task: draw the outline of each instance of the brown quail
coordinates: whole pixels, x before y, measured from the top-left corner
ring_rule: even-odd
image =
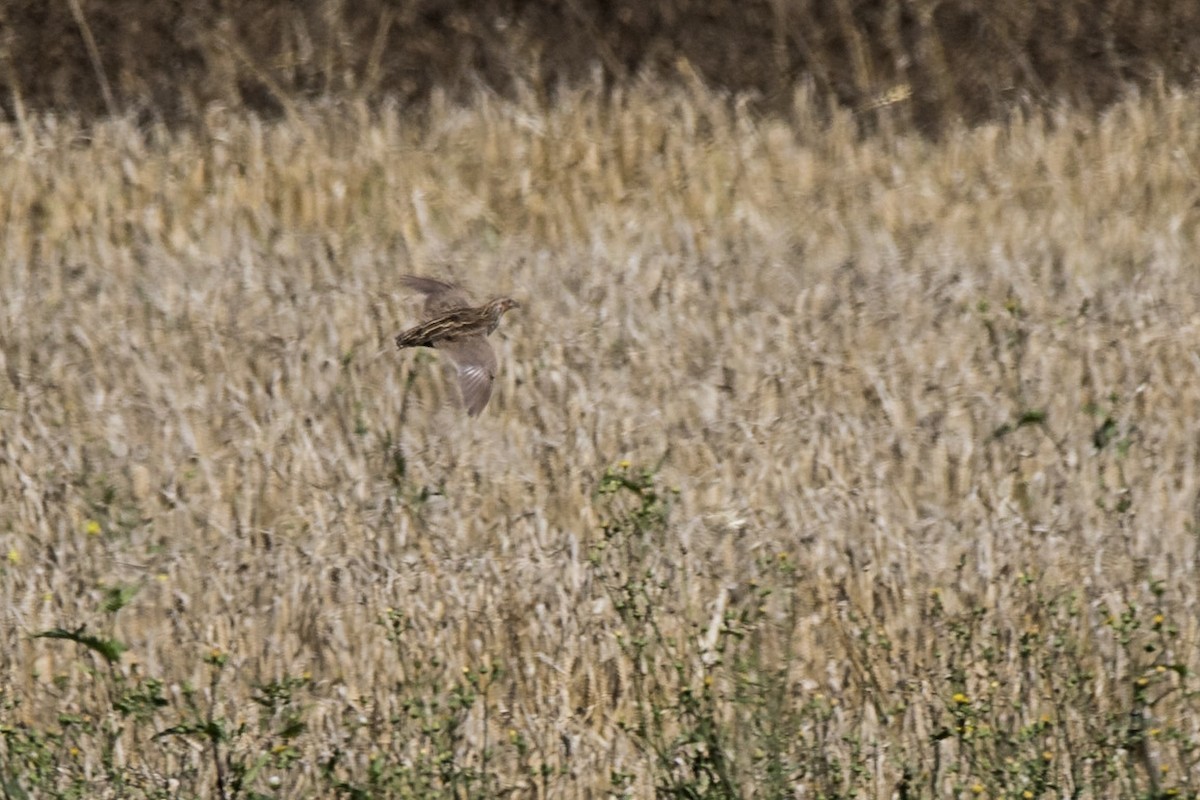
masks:
[[[496,356],[486,337],[496,330],[503,314],[510,309],[520,307],[518,302],[508,297],[495,298],[482,306],[471,307],[465,289],[457,285],[430,278],[408,275],[402,278],[402,283],[426,296],[424,322],[397,335],[396,343],[399,348],[416,347],[431,347],[445,353],[456,365],[462,399],[468,414],[473,417],[479,414],[489,401],[497,367]]]

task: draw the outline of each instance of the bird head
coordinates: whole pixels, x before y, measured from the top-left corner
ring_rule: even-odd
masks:
[[[512,309],[521,307],[519,302],[511,298],[505,297],[501,297],[494,300],[489,303],[489,311],[498,319],[507,311]]]
[[[500,319],[505,312],[514,308],[521,308],[520,303],[512,298],[504,297],[500,297],[489,302],[487,306],[487,314],[490,319],[489,329],[489,333],[493,332],[499,324]]]

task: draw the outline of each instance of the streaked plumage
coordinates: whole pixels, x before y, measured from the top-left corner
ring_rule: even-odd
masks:
[[[466,292],[460,286],[430,278],[408,275],[402,278],[402,283],[426,296],[425,311],[426,321],[396,336],[396,345],[402,349],[409,347],[431,347],[443,352],[455,363],[464,406],[470,416],[477,416],[489,402],[497,366],[496,356],[486,337],[495,331],[503,314],[520,304],[508,297],[497,298],[480,307],[471,307]]]

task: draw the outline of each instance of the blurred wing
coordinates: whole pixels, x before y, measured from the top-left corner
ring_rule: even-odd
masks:
[[[490,398],[497,366],[495,353],[483,335],[475,335],[457,339],[435,342],[435,348],[444,353],[455,363],[463,402],[469,416],[477,416],[487,404]]]
[[[432,317],[449,310],[465,307],[469,305],[469,299],[466,292],[458,285],[430,278],[411,275],[406,275],[401,278],[401,282],[407,287],[426,295],[425,313],[427,317]]]

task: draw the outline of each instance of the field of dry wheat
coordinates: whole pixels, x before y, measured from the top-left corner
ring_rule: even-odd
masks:
[[[939,142],[901,135],[858,136],[854,117],[797,94],[790,119],[757,118],[727,95],[638,84],[604,100],[587,88],[565,92],[551,107],[481,95],[465,106],[436,100],[421,114],[351,105],[296,106],[278,123],[219,109],[185,130],[31,116],[0,128],[0,778],[6,797],[1195,797],[1200,789],[1200,357],[1200,96],[1182,92],[1130,98],[1100,117],[1062,114],[954,131]],[[471,421],[437,353],[393,350],[391,336],[420,317],[420,301],[398,285],[402,273],[438,275],[523,302],[492,338],[502,365],[490,407]]]

